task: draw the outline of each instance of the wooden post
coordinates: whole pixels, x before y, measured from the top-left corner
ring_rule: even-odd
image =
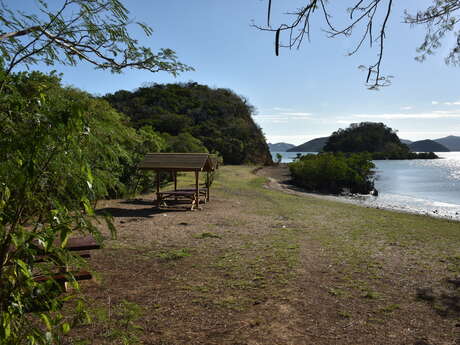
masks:
[[[174,189],[176,192],[177,188],[177,171],[174,171],[173,175],[174,185]]]
[[[157,201],[159,207],[161,202],[160,189],[160,171],[158,170],[156,170],[156,185]]]
[[[172,173],[173,175],[174,187],[174,191],[177,191],[177,172],[175,169]],[[174,199],[177,203],[178,197],[177,199],[177,195],[175,195]]]
[[[206,197],[207,201],[211,200],[210,199],[209,195],[210,193],[210,174],[211,173],[207,172],[207,176],[206,185],[207,190]]]
[[[196,204],[197,210],[199,207],[199,202],[200,198],[199,191],[199,172],[197,169],[195,172],[195,186],[196,200]]]

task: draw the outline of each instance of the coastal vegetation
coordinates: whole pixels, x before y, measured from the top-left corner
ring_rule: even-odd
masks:
[[[414,149],[413,144],[418,146],[420,142],[421,144],[427,140],[422,140],[413,142],[409,140],[402,139],[400,138],[401,143],[407,145],[411,151],[418,152],[440,152],[442,151],[447,152],[446,149],[449,151],[460,151],[460,137],[451,135],[446,137],[441,138],[432,140],[428,140],[428,145],[424,145],[421,147],[415,147],[419,149]],[[324,150],[324,147],[330,137],[322,137],[320,138],[316,138],[297,146],[292,145],[286,152],[320,152]],[[277,150],[271,149],[271,151],[280,151],[282,150]],[[443,145],[439,147],[437,144]]]
[[[382,123],[366,122],[351,124],[347,129],[340,129],[332,133],[325,145],[323,149],[326,152],[335,152],[350,153],[367,152],[371,154],[372,159],[376,160],[387,159],[431,159],[438,158],[433,152],[425,153],[417,153],[411,152],[408,146],[402,143],[395,131]]]
[[[316,192],[338,194],[344,191],[355,193],[367,194],[374,189],[372,177],[372,168],[375,167],[371,160],[370,154],[366,153],[357,153],[349,155],[328,153],[323,153],[316,155],[311,154],[303,156],[289,164],[292,179],[292,183],[307,190]]]
[[[132,92],[123,90],[105,96],[104,99],[108,100],[114,108],[128,116],[136,129],[147,125],[176,142],[194,141],[200,151],[204,146],[210,153],[219,153],[223,158],[224,164],[242,164],[246,163],[271,164],[272,160],[265,138],[259,126],[254,123],[252,116],[254,109],[243,96],[239,96],[229,89],[214,89],[207,86],[191,82],[184,84],[154,84],[140,88]],[[179,140],[174,138],[180,136]]]

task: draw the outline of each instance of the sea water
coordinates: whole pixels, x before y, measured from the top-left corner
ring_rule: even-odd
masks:
[[[442,159],[428,160],[383,160],[375,161],[375,187],[379,193],[377,197],[371,196],[346,197],[360,204],[368,206],[393,209],[456,219],[460,220],[460,152],[436,153]],[[297,156],[297,152],[282,152],[283,157],[282,162],[288,163]]]

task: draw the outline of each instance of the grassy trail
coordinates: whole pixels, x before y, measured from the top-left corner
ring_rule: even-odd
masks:
[[[107,202],[103,207],[114,214],[119,230],[118,240],[108,242],[107,248],[100,251],[94,260],[95,269],[101,276],[99,285],[89,284],[82,288],[93,307],[94,321],[89,325],[79,327],[73,334],[74,343],[87,344],[139,343],[144,344],[433,344],[455,344],[459,336],[460,296],[453,284],[446,281],[460,275],[460,223],[439,219],[367,208],[310,197],[286,194],[265,188],[265,178],[253,175],[251,167],[229,166],[221,169],[214,185],[211,202],[198,212],[156,212],[145,199],[139,202],[115,201]]]

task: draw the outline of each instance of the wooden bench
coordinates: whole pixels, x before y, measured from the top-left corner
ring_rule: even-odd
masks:
[[[191,211],[195,208],[199,208],[199,197],[195,190],[173,190],[167,191],[157,192],[157,206],[167,206],[166,201],[171,200],[176,201],[180,199],[190,200],[191,204]]]
[[[204,196],[203,202],[205,203],[209,201],[209,188],[205,187],[200,187],[199,192],[200,196]],[[195,189],[190,188],[188,189],[177,189],[177,191],[191,192],[195,192]]]
[[[66,284],[69,280],[69,277],[67,273],[71,273],[74,279],[78,281],[81,280],[89,280],[93,278],[90,272],[82,270],[73,272],[68,270],[68,267],[59,267],[57,272],[55,274],[48,276],[37,276],[33,278],[37,282],[43,282],[51,279],[55,281],[62,286],[64,290],[68,290]],[[99,245],[92,236],[86,236],[84,237],[70,238],[67,242],[64,248],[70,251],[76,251],[78,256],[86,259],[91,257],[89,250],[101,249],[100,243]],[[45,254],[37,256],[35,262],[45,262],[49,256]],[[58,245],[61,243],[57,240],[54,244]]]

